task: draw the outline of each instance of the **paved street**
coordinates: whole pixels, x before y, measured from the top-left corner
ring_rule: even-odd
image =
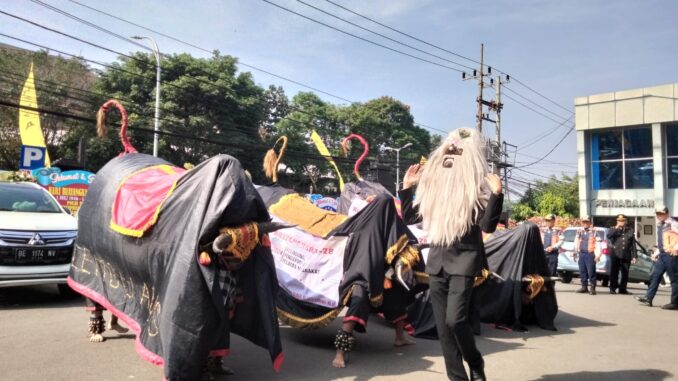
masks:
[[[595,297],[573,293],[578,284],[558,285],[559,314],[556,320],[558,332],[549,332],[533,327],[526,333],[499,331],[488,325],[483,325],[483,336],[477,341],[485,358],[488,377],[492,380],[678,380],[678,357],[676,352],[678,312],[641,306],[629,296],[607,294],[605,288]],[[55,287],[43,287],[0,289],[0,359],[2,380],[162,380],[161,369],[145,363],[135,353],[133,335],[118,337],[109,333],[110,339],[102,344],[91,344],[86,340],[87,317],[81,300],[60,298]],[[437,341],[418,339],[416,347],[392,348],[392,330],[374,317],[368,328],[368,334],[359,336],[359,342],[347,369],[337,370],[329,367],[333,350],[331,343],[339,321],[324,330],[303,333],[283,326],[282,331],[286,361],[280,374],[273,372],[266,352],[238,338],[232,344],[233,353],[227,362],[238,373],[223,379],[234,380],[352,380],[357,381],[380,380],[445,380],[444,369]],[[668,302],[668,288],[661,288],[655,302],[656,306]],[[634,285],[629,289],[637,295],[645,290],[645,285]]]

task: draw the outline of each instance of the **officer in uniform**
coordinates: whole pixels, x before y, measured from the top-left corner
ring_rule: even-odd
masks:
[[[560,238],[561,230],[555,227],[556,216],[552,214],[545,215],[546,228],[541,231],[541,235],[546,259],[549,272],[549,275],[556,277],[559,253],[559,249],[562,244]]]
[[[596,282],[597,278],[596,271],[596,263],[600,260],[599,256],[595,254],[596,242],[596,230],[592,225],[590,216],[586,216],[582,218],[582,226],[577,230],[575,238],[575,245],[574,249],[579,257],[578,263],[580,271],[581,288],[575,292],[580,293],[588,293],[591,295],[596,295]]]
[[[613,254],[609,257],[611,262],[610,271],[610,281],[609,286],[610,290],[610,294],[616,294],[618,289],[618,294],[631,294],[627,289],[629,270],[631,264],[635,264],[637,257],[637,253],[635,249],[636,238],[633,229],[627,225],[627,217],[623,214],[619,214],[616,219],[617,223],[614,227],[610,228],[607,237],[613,249]],[[619,274],[621,270],[621,280],[619,280]]]
[[[670,218],[668,212],[668,207],[661,206],[656,209],[656,217],[658,221],[657,230],[657,248],[651,259],[655,262],[652,273],[649,286],[645,296],[635,298],[640,302],[648,306],[652,306],[652,301],[657,292],[660,281],[664,273],[668,274],[671,285],[671,302],[661,307],[664,309],[671,310],[678,310],[678,222]]]

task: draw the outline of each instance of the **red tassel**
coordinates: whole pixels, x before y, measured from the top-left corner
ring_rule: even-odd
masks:
[[[263,235],[260,242],[263,247],[267,247],[270,248],[271,246],[271,242],[269,237],[268,234],[264,234],[266,235]]]
[[[208,266],[211,264],[212,260],[210,256],[207,252],[201,252],[200,256],[199,257],[199,263],[204,266]]]

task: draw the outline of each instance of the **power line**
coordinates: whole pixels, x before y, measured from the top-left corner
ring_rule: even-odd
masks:
[[[569,119],[559,124],[543,134],[537,136],[532,138],[525,142],[525,143],[530,142],[527,144],[517,146],[519,147],[516,151],[516,153],[521,153],[518,151],[522,151],[531,146],[539,142],[555,132],[563,126],[570,121]]]
[[[461,73],[464,71],[452,67],[417,56],[382,44],[377,42],[354,34],[312,18],[267,0],[261,0],[264,2],[288,12],[318,24],[355,38],[362,41],[369,43],[402,55],[407,56],[420,61]]]
[[[460,66],[467,69],[474,70],[474,68],[454,61],[448,59],[443,57],[418,48],[387,36],[375,31],[352,22],[322,9],[315,6],[307,3],[302,0],[296,0],[300,3],[317,11],[339,20],[365,31],[366,31],[403,46],[436,58],[452,64]]]
[[[569,119],[569,118],[562,116],[539,104],[519,93],[514,90],[508,86],[506,86],[503,88],[532,104],[551,114],[558,118],[563,119]]]
[[[429,46],[450,54],[470,61],[476,63],[480,63],[475,60],[459,54],[428,42],[406,33],[384,24],[364,15],[350,9],[339,4],[329,0],[324,0],[327,2],[335,6],[345,10],[353,14],[390,30],[410,38],[414,40]],[[474,70],[470,66],[469,69]]]
[[[129,38],[121,35],[110,30],[99,26],[63,10],[38,0],[30,0],[33,2],[49,9],[55,12],[108,34],[122,40],[133,44],[147,51],[152,51],[152,49]],[[74,0],[69,1],[79,5],[105,15],[135,26],[158,34],[178,42],[209,53],[213,53],[206,49],[154,30],[135,23],[96,9],[80,3]],[[238,61],[238,63],[251,68],[310,89],[326,95],[352,103],[356,102],[347,99],[304,84],[248,64]],[[54,32],[104,50],[142,62],[148,66],[148,63],[135,57],[92,43],[53,29],[44,27],[38,24],[22,19],[24,21],[29,22],[34,25]],[[419,123],[414,123],[416,125],[440,132],[444,133],[448,132],[436,128]],[[291,109],[322,119],[320,116],[311,114],[304,110],[290,105]],[[211,82],[202,80],[195,77],[185,76],[212,86],[216,86]],[[17,18],[22,18],[3,12],[8,15]],[[160,56],[169,57],[166,53]]]
[[[533,108],[518,100],[507,94],[503,94],[506,98],[510,99],[515,102],[527,109],[528,109],[537,114],[556,123],[562,123],[562,120],[557,120]]]
[[[412,35],[401,31],[397,29],[384,24],[364,15],[352,10],[333,1],[329,0],[325,0],[325,1],[349,12],[362,18],[395,32],[410,38],[414,40],[455,56],[479,64],[480,62],[476,60],[460,54],[423,40]],[[548,97],[529,86],[518,79],[514,76],[510,76],[514,81],[527,89],[537,95],[573,115],[573,112],[562,106]],[[502,74],[507,75],[510,74],[495,67],[496,70]]]
[[[182,44],[210,54],[214,54],[214,52],[191,43],[177,38],[167,34],[147,27],[120,17],[81,3],[75,0],[68,0],[80,6],[115,19],[156,34]],[[317,88],[289,78],[269,71],[253,65],[248,64],[238,59],[238,64],[283,80],[311,90],[349,103],[355,103],[357,102],[346,98]]]
[[[564,140],[573,130],[574,132],[574,126],[572,126],[567,132],[549,152],[537,160],[531,163],[525,165],[514,167],[516,169],[528,167],[540,162],[550,155]]]

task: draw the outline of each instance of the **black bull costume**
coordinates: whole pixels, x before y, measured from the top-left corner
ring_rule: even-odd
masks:
[[[378,196],[363,209],[352,217],[344,217],[344,221],[325,233],[324,236],[344,236],[349,237],[344,253],[336,253],[343,256],[343,275],[339,288],[340,305],[333,308],[310,303],[295,298],[281,287],[278,292],[277,305],[280,320],[296,328],[317,328],[325,326],[332,322],[345,306],[349,307],[345,320],[356,321],[356,330],[364,332],[368,314],[373,310],[382,311],[388,320],[395,321],[404,317],[407,298],[412,295],[400,285],[396,279],[385,281],[386,273],[400,260],[410,266],[416,274],[423,274],[423,262],[418,251],[414,246],[416,239],[398,215],[392,197]],[[274,216],[276,207],[288,197],[298,197],[290,190],[275,184],[256,188]],[[310,207],[329,215],[334,213],[323,211],[309,203]],[[285,220],[292,223],[297,221]]]
[[[481,322],[523,330],[523,325],[534,324],[546,330],[555,330],[554,322],[558,309],[553,282],[548,281],[548,270],[538,227],[531,223],[526,223],[514,229],[496,231],[485,241],[485,248],[489,270],[499,275],[503,280],[492,277],[474,289],[473,301],[475,312],[471,318],[476,330]],[[417,296],[416,301],[409,306],[408,314],[415,329],[415,337],[437,338],[437,335],[428,292]]]
[[[162,160],[148,155],[129,153],[112,160],[99,171],[79,212],[79,232],[68,282],[72,288],[107,309],[126,323],[136,334],[136,350],[141,357],[154,364],[163,366],[167,380],[196,380],[209,354],[223,356],[229,352],[229,334],[233,332],[268,350],[277,371],[283,360],[275,303],[277,282],[270,250],[263,242],[251,247],[250,254],[237,272],[238,299],[229,317],[220,285],[218,259],[209,248],[222,227],[252,226],[269,220],[269,215],[263,202],[245,175],[238,161],[230,156],[220,155],[210,159],[179,177],[158,206],[153,220],[139,238],[118,233],[123,227],[112,230],[114,214],[134,213],[123,205],[113,214],[112,207],[119,185],[135,172],[153,167],[179,169]],[[211,252],[213,261],[200,255],[205,251]]]

